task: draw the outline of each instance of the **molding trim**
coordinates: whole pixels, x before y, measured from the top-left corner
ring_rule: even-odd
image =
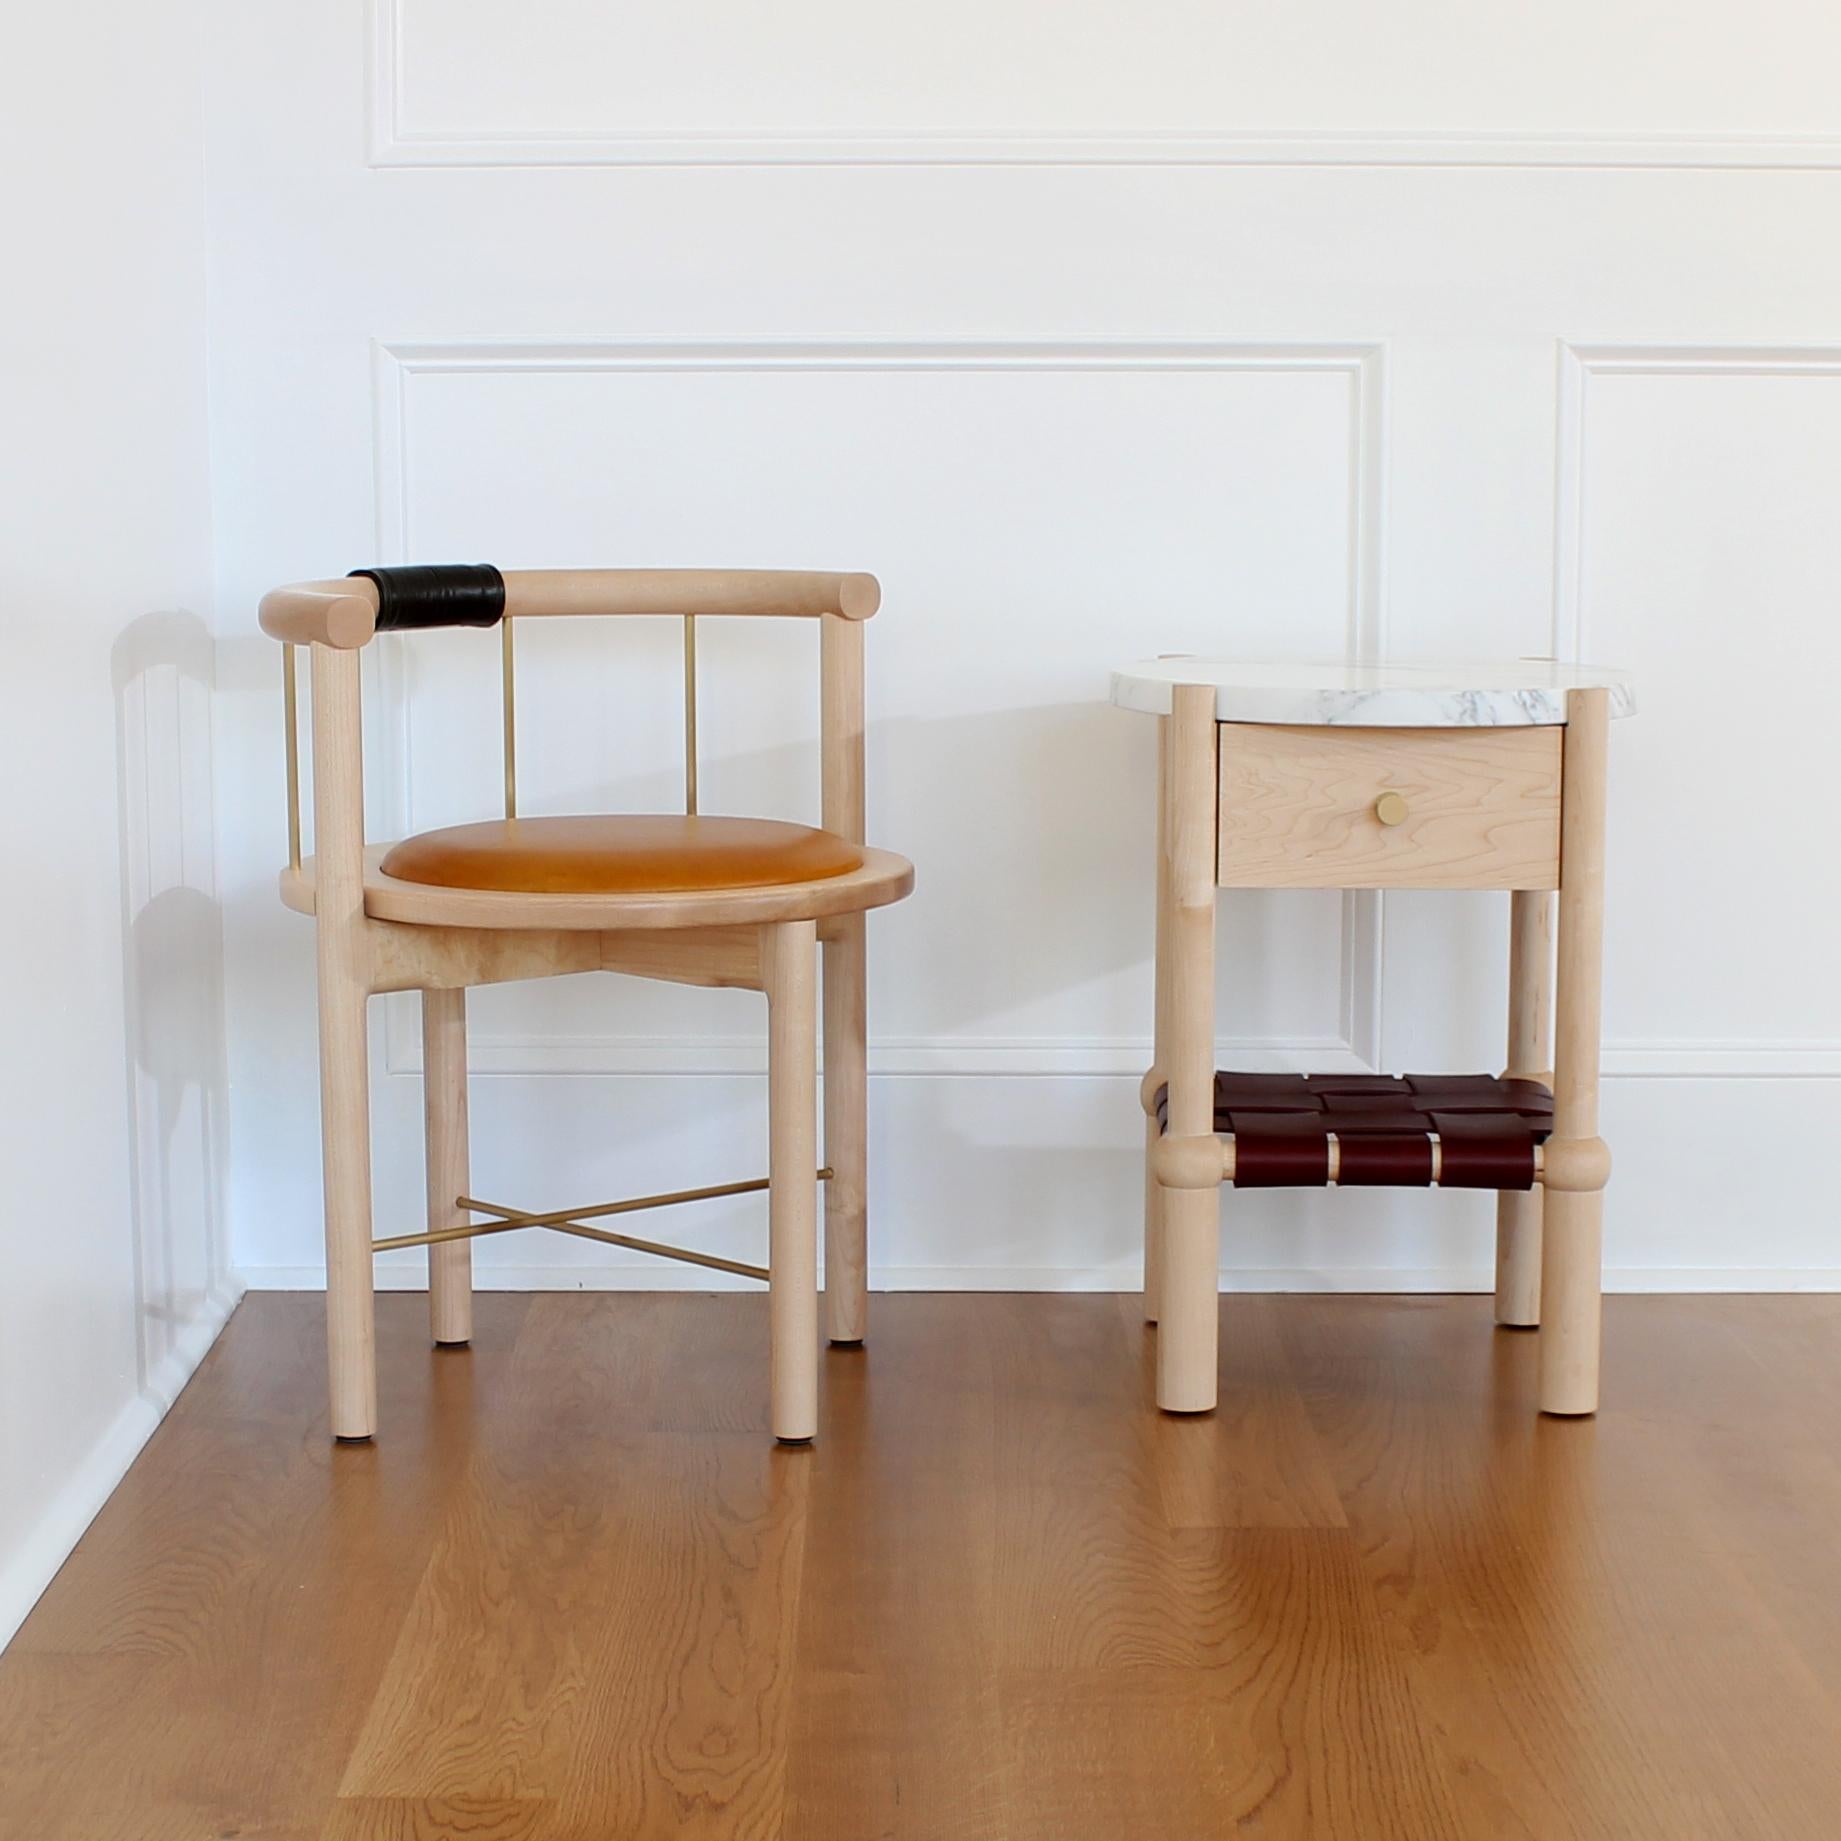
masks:
[[[1705,346],[1650,344],[1577,343],[1561,339],[1558,344],[1555,492],[1555,553],[1552,649],[1555,657],[1577,661],[1584,656],[1585,501],[1588,485],[1585,469],[1585,426],[1589,381],[1598,376],[1719,377],[1723,376],[1841,378],[1841,346]]]
[[[1594,378],[1613,376],[1841,378],[1841,346],[1744,346],[1558,342],[1555,490],[1554,593],[1551,644],[1554,657],[1578,661],[1586,655],[1585,597],[1587,469],[1586,450],[1589,386]],[[1716,1037],[1607,1039],[1602,1055],[1606,1077],[1824,1079],[1841,1077],[1841,1039],[1811,1038],[1759,1040]]]
[[[218,1337],[248,1285],[240,1272],[207,1293],[199,1310],[134,1395],[48,1501],[21,1546],[0,1565],[0,1650],[8,1643],[112,1493]]]
[[[1493,1276],[1486,1264],[1421,1268],[1387,1267],[1259,1267],[1219,1269],[1220,1288],[1225,1293],[1417,1294],[1492,1292]],[[1142,1268],[1136,1262],[1086,1266],[872,1266],[870,1280],[875,1291],[1137,1292]],[[1841,1267],[1612,1267],[1604,1269],[1604,1289],[1613,1294],[1823,1293],[1841,1291]],[[708,1273],[709,1283],[689,1283],[683,1270],[658,1265],[534,1266],[475,1264],[475,1289],[508,1292],[758,1290],[758,1286],[718,1273]],[[324,1266],[264,1266],[245,1268],[242,1280],[253,1291],[318,1291],[324,1288]],[[384,1291],[426,1291],[424,1265],[391,1265],[378,1261],[376,1287]]]
[[[377,556],[384,562],[410,561],[409,492],[410,386],[418,375],[456,375],[750,372],[1225,372],[1341,374],[1349,378],[1348,485],[1350,521],[1344,645],[1351,660],[1378,659],[1385,651],[1383,576],[1385,352],[1380,343],[1287,343],[1162,339],[914,342],[840,339],[825,341],[377,341],[372,347]],[[474,1072],[523,1075],[740,1074],[764,1072],[764,1044],[752,1038],[480,1035],[471,1044]],[[1338,1037],[1229,1039],[1225,1059],[1273,1071],[1368,1072],[1382,1065],[1382,896],[1352,891],[1343,896]],[[885,1038],[871,1045],[872,1071],[883,1074],[1141,1075],[1149,1059],[1148,1038],[1020,1037]],[[366,690],[391,746],[372,750],[373,822],[399,836],[409,827],[411,738],[401,644],[368,647],[373,677]],[[411,997],[385,999],[385,1073],[419,1074],[421,1046]]]
[[[474,1076],[639,1076],[649,1078],[690,1075],[765,1076],[765,1031],[755,1035],[640,1036],[474,1035],[469,1042],[469,1072]],[[1129,1078],[1136,1085],[1150,1064],[1152,1044],[1149,1037],[871,1037],[868,1068],[872,1078],[983,1077]],[[1273,1072],[1368,1073],[1376,1066],[1344,1037],[1319,1039],[1223,1038],[1217,1045],[1217,1063]],[[386,1073],[420,1076],[419,1031],[408,1023],[391,1043],[385,1066]]]
[[[1061,133],[993,132],[974,134],[918,126],[880,135],[812,129],[766,135],[694,129],[671,133],[622,133],[586,128],[553,133],[505,134],[465,129],[417,130],[406,125],[404,25],[400,0],[371,0],[367,52],[369,164],[375,168],[579,166],[604,167],[815,165],[886,166],[1037,166],[1092,165],[1362,168],[1540,168],[1618,170],[1841,170],[1841,138],[1819,135],[1589,135],[1569,133],[1347,132],[1316,130],[1249,133],[1207,129],[1131,133],[1096,127]]]
[[[579,1036],[511,1035],[471,1037],[469,1072],[477,1077],[582,1077],[765,1076],[765,1035]],[[868,1048],[870,1078],[1102,1078],[1140,1080],[1152,1057],[1149,1037],[872,1037]],[[1753,1041],[1709,1038],[1607,1040],[1602,1056],[1602,1080],[1676,1079],[1721,1080],[1841,1079],[1841,1045],[1820,1040]],[[1251,1071],[1339,1074],[1373,1073],[1385,1063],[1342,1038],[1225,1037],[1216,1042],[1217,1064]],[[405,1011],[403,1025],[389,1032],[383,1072],[418,1079],[421,1073],[419,1030]]]
[[[1608,1040],[1602,1052],[1602,1077],[1664,1079],[1841,1079],[1841,1043],[1819,1039],[1766,1041],[1712,1038],[1629,1038]]]

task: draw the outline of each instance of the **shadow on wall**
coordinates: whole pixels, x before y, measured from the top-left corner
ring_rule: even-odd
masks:
[[[146,1387],[189,1324],[224,1290],[227,1274],[222,1195],[226,1088],[222,980],[222,919],[215,888],[211,745],[214,641],[201,619],[178,612],[143,615],[123,631],[110,652],[116,724],[127,1089],[140,1384]]]

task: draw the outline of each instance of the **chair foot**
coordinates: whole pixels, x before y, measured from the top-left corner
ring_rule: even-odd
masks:
[[[444,1339],[436,1338],[432,1346],[437,1350],[464,1350],[470,1348],[470,1338]]]
[[[776,1436],[776,1443],[781,1446],[791,1448],[810,1448],[814,1442],[813,1436],[795,1437]]]
[[[340,1446],[359,1446],[370,1445],[374,1443],[374,1436],[369,1434],[359,1435],[349,1435],[335,1434],[333,1442]]]
[[[830,1348],[851,1350],[864,1348],[864,1341],[863,1337],[843,1338],[834,1337],[829,1339]]]

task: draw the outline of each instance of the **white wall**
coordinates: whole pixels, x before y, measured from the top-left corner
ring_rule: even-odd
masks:
[[[232,1302],[219,1192],[224,1137],[220,919],[213,876],[211,567],[205,387],[205,222],[198,8],[119,6],[33,9],[8,22],[8,104],[0,116],[0,166],[7,172],[8,278],[0,299],[5,371],[0,447],[0,757],[7,859],[5,950],[0,956],[0,1136],[6,1277],[0,1289],[0,1642],[5,1640],[202,1355]]]
[[[1490,8],[1278,4],[753,8],[301,0],[218,11],[213,377],[223,629],[219,782],[229,954],[236,1256],[255,1284],[319,1282],[311,940],[273,896],[283,837],[277,660],[253,623],[263,587],[376,559],[869,566],[886,584],[871,640],[871,835],[918,860],[918,894],[872,924],[873,1268],[882,1285],[1132,1283],[1149,976],[1150,730],[1103,705],[1108,664],[1159,649],[1391,656],[1575,653],[1635,668],[1644,712],[1615,735],[1606,1124],[1620,1161],[1606,1235],[1611,1282],[1627,1286],[1833,1284],[1841,1274],[1821,1143],[1841,1064],[1841,994],[1823,934],[1839,893],[1824,761],[1841,493],[1841,16],[1813,1]],[[757,1002],[579,979],[476,1001],[475,1188],[536,1207],[758,1171],[763,1151]],[[1223,901],[1223,1052],[1247,1066],[1499,1067],[1506,898],[1243,894]],[[675,795],[671,636],[576,628],[529,637],[522,690],[528,810],[656,804]],[[1487,1197],[1306,1194],[1227,1198],[1226,1283],[1417,1287],[1482,1283],[1491,1246]],[[465,635],[379,649],[371,689],[374,832],[490,813],[495,779],[493,642]],[[707,640],[707,805],[815,809],[810,634],[722,630]],[[412,999],[376,1030],[379,1229],[413,1224],[422,1207]],[[483,1283],[685,1285],[692,1275],[523,1235],[478,1247]],[[760,1246],[760,1208],[738,1202],[673,1225],[721,1251]]]

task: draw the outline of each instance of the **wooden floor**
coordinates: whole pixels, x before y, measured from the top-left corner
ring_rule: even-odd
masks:
[[[43,1841],[769,1837],[798,1841],[1184,1841],[1204,1837],[1824,1837],[1841,1832],[1841,1299],[1612,1299],[1607,1310],[1607,1410],[1595,1421],[1539,1421],[1532,1410],[1535,1338],[1491,1329],[1486,1299],[1238,1297],[1223,1301],[1223,1408],[1210,1420],[1159,1417],[1133,1298],[963,1295],[878,1297],[868,1350],[826,1355],[820,1444],[781,1451],[764,1435],[765,1301],[756,1296],[482,1296],[472,1351],[431,1353],[419,1296],[380,1299],[383,1433],[373,1448],[328,1443],[317,1298],[253,1295],[0,1663],[0,1836]]]

